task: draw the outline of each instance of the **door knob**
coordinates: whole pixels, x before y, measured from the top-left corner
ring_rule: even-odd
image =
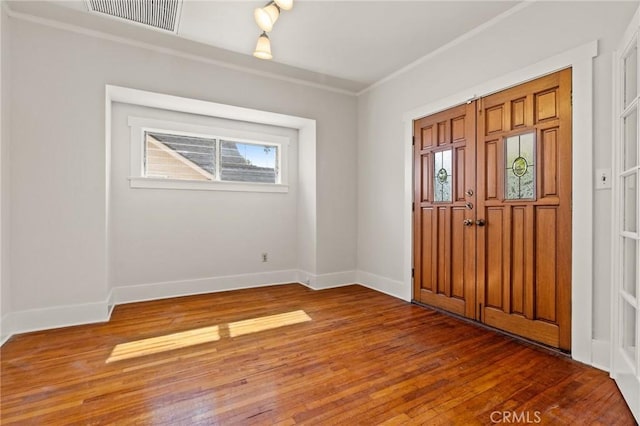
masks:
[[[481,227],[484,226],[485,226],[485,220],[483,219],[480,219],[476,220],[476,225]]]
[[[467,226],[468,227],[473,225],[473,221],[470,219],[465,219],[463,222],[464,226]]]

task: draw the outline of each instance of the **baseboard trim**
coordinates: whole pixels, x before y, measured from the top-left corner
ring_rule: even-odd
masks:
[[[410,302],[411,300],[411,289],[407,290],[403,289],[404,283],[400,281],[393,280],[389,278],[363,271],[358,270],[356,276],[356,282],[361,285],[388,295],[394,297]]]
[[[355,270],[321,274],[313,274],[306,271],[298,270],[298,282],[314,290],[320,290],[352,285],[356,283],[356,277],[357,273]]]
[[[603,371],[610,372],[611,366],[611,349],[609,341],[603,340],[593,339],[592,342],[591,357],[591,361],[590,365]]]
[[[177,297],[243,289],[298,282],[298,270],[282,270],[262,273],[235,275],[188,280],[163,282],[129,286],[116,286],[112,288],[112,303],[115,305]]]
[[[6,321],[7,315],[5,315],[0,318],[0,347],[13,335],[6,329],[7,319]]]
[[[108,321],[109,317],[106,302],[96,302],[94,303],[61,306],[39,309],[34,309],[12,312],[5,316],[2,321],[3,331],[7,333],[3,338],[3,342],[9,339],[12,335],[42,330],[96,323]]]

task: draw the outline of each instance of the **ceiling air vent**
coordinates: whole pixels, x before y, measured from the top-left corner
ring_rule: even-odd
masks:
[[[146,25],[160,29],[173,32],[177,32],[178,17],[182,0],[87,0],[89,10]]]

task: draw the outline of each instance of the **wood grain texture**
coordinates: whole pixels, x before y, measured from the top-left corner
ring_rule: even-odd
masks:
[[[414,122],[415,145],[414,150],[415,178],[414,235],[414,279],[413,298],[421,303],[429,304],[468,317],[475,317],[475,230],[464,224],[466,220],[472,220],[475,200],[475,166],[476,112],[474,102],[449,109]],[[448,179],[452,195],[449,201],[436,201],[433,195],[436,180],[435,157],[441,152],[449,152],[452,157]],[[434,127],[438,128],[438,146],[425,145],[425,135]],[[429,190],[430,198],[423,196]]]
[[[300,285],[294,284],[116,306],[110,323],[65,328],[15,336],[1,348],[2,425],[47,424],[153,424],[157,425],[302,424],[490,424],[494,412],[539,413],[541,424],[635,424],[613,381],[605,373],[563,357],[429,309],[422,308],[356,285],[316,292]],[[106,363],[116,346],[193,331],[199,344]],[[207,342],[201,335],[215,326],[220,339]],[[241,326],[243,333],[232,338],[234,326]]]

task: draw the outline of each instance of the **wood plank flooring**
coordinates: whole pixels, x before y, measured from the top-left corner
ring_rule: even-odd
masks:
[[[1,424],[21,424],[152,424],[156,425],[312,424],[343,425],[364,424],[478,424],[507,423],[632,425],[636,424],[615,385],[606,373],[429,309],[422,308],[356,285],[318,292],[293,284],[116,306],[110,323],[66,328],[15,336],[1,348]]]

